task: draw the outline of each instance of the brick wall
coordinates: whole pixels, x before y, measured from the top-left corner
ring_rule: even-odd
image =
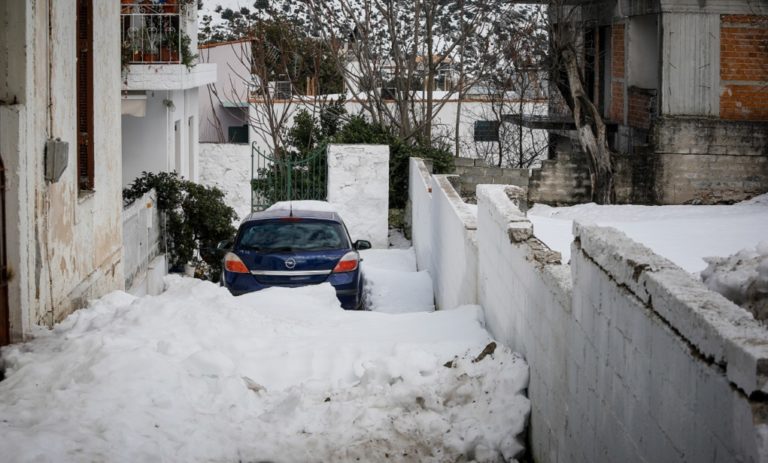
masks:
[[[636,128],[649,129],[651,125],[651,120],[655,97],[655,91],[633,87],[628,88],[628,101],[629,105],[628,116],[628,125]]]
[[[768,120],[768,48],[768,16],[748,15],[721,15],[721,82],[720,115],[723,119],[738,120]]]
[[[609,117],[612,121],[622,123],[624,122],[624,112],[625,58],[625,28],[624,24],[615,24],[612,26],[611,47],[611,101],[609,109]]]

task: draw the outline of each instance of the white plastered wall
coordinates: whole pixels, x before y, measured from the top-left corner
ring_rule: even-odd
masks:
[[[177,171],[182,177],[195,181],[199,180],[199,150],[197,141],[199,126],[197,122],[199,117],[197,104],[199,93],[198,87],[184,90],[147,90],[146,116],[138,117],[122,115],[122,132],[123,136],[122,149],[123,168],[122,183],[124,187],[130,185],[143,171],[152,172]],[[179,121],[180,162],[177,166],[176,151],[176,140],[175,125]],[[191,116],[193,125],[188,124]]]
[[[388,248],[389,176],[389,145],[333,145],[328,146],[327,161],[328,165],[327,186],[327,200],[336,207],[347,226],[353,241],[361,239],[369,240],[375,248]]]
[[[476,217],[469,205],[465,204],[449,181],[449,175],[433,175],[431,179],[432,189],[431,231],[432,261],[431,270],[438,309],[451,309],[464,305],[477,303],[477,264]]]

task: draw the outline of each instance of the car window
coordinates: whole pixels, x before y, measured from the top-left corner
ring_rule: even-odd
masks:
[[[349,247],[349,242],[341,224],[333,222],[310,220],[287,221],[276,220],[256,222],[241,232],[237,248],[264,251],[329,250]]]

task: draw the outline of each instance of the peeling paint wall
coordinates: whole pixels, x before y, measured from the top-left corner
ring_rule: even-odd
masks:
[[[94,86],[93,90],[95,182],[94,191],[83,195],[78,192],[76,173],[75,12],[76,0],[37,1],[11,0],[3,3],[4,20],[0,42],[0,54],[9,57],[0,59],[0,74],[9,76],[5,91],[14,93],[18,104],[0,107],[0,134],[9,180],[7,201],[9,262],[16,272],[9,286],[11,305],[12,335],[15,341],[20,340],[31,324],[51,325],[85,304],[87,300],[123,286],[121,210],[120,115],[120,37],[114,31],[118,22],[119,2],[93,1],[94,33]],[[44,180],[44,145],[48,138],[58,138],[69,143],[68,164],[61,179],[54,184]]]

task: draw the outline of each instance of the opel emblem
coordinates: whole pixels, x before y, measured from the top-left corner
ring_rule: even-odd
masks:
[[[294,258],[289,258],[285,261],[285,265],[287,269],[291,269],[295,268],[296,264],[296,262]]]

